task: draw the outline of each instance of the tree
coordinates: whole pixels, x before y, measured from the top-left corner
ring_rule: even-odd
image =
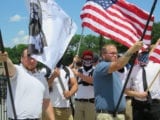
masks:
[[[20,59],[21,55],[23,49],[27,47],[27,45],[25,44],[20,44],[18,45],[17,45],[12,48],[6,48],[6,50],[8,53],[10,57],[10,58],[14,64],[19,64],[20,63]]]
[[[153,24],[152,35],[152,42],[150,43],[155,44],[158,39],[160,39],[160,22],[155,23]]]
[[[116,44],[117,47],[119,51],[119,53],[123,53],[124,52],[128,49],[127,47],[112,40],[110,40],[103,38],[100,34],[99,36],[91,35],[92,34],[82,36],[78,34],[74,35],[63,57],[64,64],[68,65],[69,64],[72,62],[73,57],[77,54],[77,50],[80,49],[78,55],[81,56],[82,52],[87,49],[89,49],[93,51],[94,52],[99,54],[100,52],[101,47],[106,43],[111,43]],[[23,48],[27,46],[28,45],[19,44],[21,45],[17,45],[12,48],[6,48],[6,50],[8,53],[14,64],[15,63],[19,63],[19,61],[21,54]],[[156,42],[160,37],[160,22],[158,22],[153,24],[152,37],[152,44],[156,43]],[[81,43],[79,42],[81,38]],[[80,44],[80,48],[79,48],[79,44]]]

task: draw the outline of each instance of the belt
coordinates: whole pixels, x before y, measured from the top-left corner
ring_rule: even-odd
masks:
[[[53,107],[56,109],[62,109],[67,110],[71,108],[67,107]]]
[[[126,100],[131,99],[133,98],[130,96],[125,96]]]
[[[97,113],[106,113],[111,114],[115,114],[113,111],[103,110],[96,110]],[[117,114],[125,114],[125,111],[120,111],[118,112],[115,113]]]
[[[135,102],[137,104],[141,104],[145,105],[148,104],[148,101],[142,101],[134,99],[133,98],[133,102]],[[160,105],[160,100],[158,99],[152,99],[152,101],[151,99],[152,103],[157,103],[158,104],[159,103]]]
[[[94,103],[94,98],[88,99],[77,99],[77,98],[74,100],[82,102],[87,102]]]
[[[158,99],[152,99],[152,102],[155,103],[160,103],[160,100]]]
[[[19,119],[15,119],[9,118],[9,120],[41,120],[38,118],[31,118]]]

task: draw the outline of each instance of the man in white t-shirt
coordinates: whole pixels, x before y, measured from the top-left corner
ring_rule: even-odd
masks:
[[[49,87],[51,87],[50,92],[50,96],[53,106],[53,107],[55,114],[55,119],[58,120],[73,120],[74,110],[73,104],[72,101],[72,97],[75,93],[77,91],[78,87],[77,81],[71,69],[67,66],[65,66],[60,63],[58,63],[59,65],[55,68],[53,73],[51,77],[53,79],[48,80]]]
[[[52,106],[50,101],[49,94],[48,85],[46,80],[44,76],[45,75],[36,70],[37,62],[37,61],[29,56],[28,54],[28,50],[26,49],[25,49],[24,50],[21,57],[21,64],[19,65],[14,65],[7,55],[7,53],[2,54],[1,52],[0,55],[0,61],[3,62],[3,61],[7,62],[9,74],[10,79],[14,102],[15,110],[13,110],[9,91],[7,91],[7,113],[9,120],[15,120],[19,119],[24,120],[38,120],[41,118],[42,110],[43,109],[47,114],[50,120],[55,120],[54,117]]]
[[[133,69],[130,76],[128,83],[126,87],[125,93],[130,96],[134,97],[133,101],[132,99],[133,116],[133,120],[159,120],[160,118],[160,79],[160,75],[157,76],[157,72],[158,74],[160,69],[160,65],[159,63],[155,63],[151,61],[149,61],[148,53],[147,52],[143,52],[138,55],[138,64],[134,65]],[[144,83],[145,83],[143,75],[143,69],[145,69],[146,73],[146,80],[147,84],[145,86]],[[147,87],[148,85],[148,89]]]
[[[77,78],[78,82],[78,90],[75,95],[75,113],[74,120],[95,120],[96,116],[95,106],[94,101],[94,94],[93,83],[93,79],[92,74],[94,70],[93,61],[93,52],[89,50],[84,50],[82,54],[82,67],[81,67],[77,69],[72,69],[74,73],[74,74]]]

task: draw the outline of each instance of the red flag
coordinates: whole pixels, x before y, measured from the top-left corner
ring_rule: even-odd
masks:
[[[87,27],[96,32],[102,35],[106,38],[108,39],[112,39],[128,47],[132,46],[136,41],[140,40],[142,35],[149,16],[149,14],[135,5],[127,2],[124,0],[87,0],[87,1],[83,7],[82,11],[80,16],[82,20],[82,27]],[[152,16],[148,26],[143,40],[145,44],[150,44],[151,40],[151,34],[154,17]]]

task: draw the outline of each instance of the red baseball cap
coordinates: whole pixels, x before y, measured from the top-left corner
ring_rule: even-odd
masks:
[[[82,55],[82,59],[86,56],[91,56],[93,60],[93,52],[89,50],[84,50],[86,51],[83,51]]]

